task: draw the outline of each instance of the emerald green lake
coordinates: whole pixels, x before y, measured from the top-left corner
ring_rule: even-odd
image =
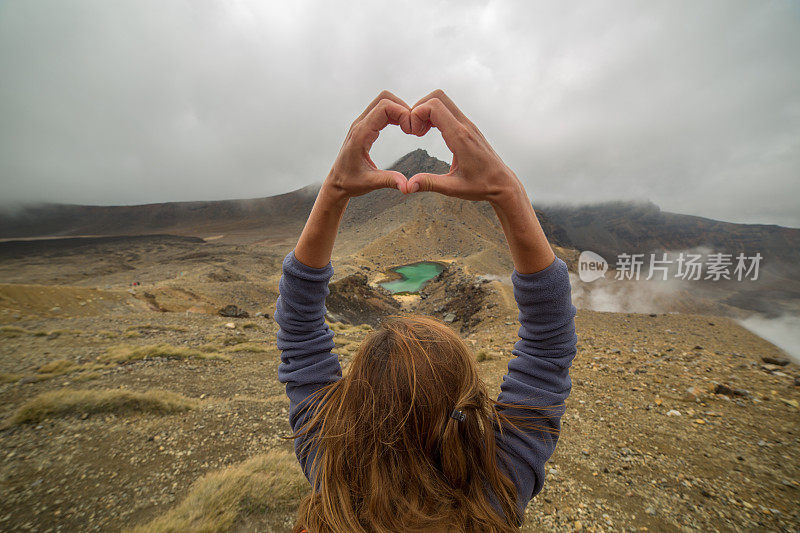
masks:
[[[424,286],[426,282],[435,277],[444,269],[442,264],[431,262],[420,262],[412,264],[392,268],[391,270],[399,274],[403,278],[379,284],[392,293],[409,292],[417,292]]]

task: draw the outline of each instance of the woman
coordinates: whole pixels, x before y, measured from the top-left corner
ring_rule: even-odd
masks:
[[[282,353],[278,373],[290,399],[290,419],[298,460],[315,490],[301,503],[294,532],[483,531],[515,531],[522,523],[526,504],[544,485],[544,464],[554,451],[566,399],[571,389],[569,369],[577,347],[567,265],[555,256],[539,224],[522,184],[492,149],[480,132],[442,91],[435,91],[411,107],[391,93],[383,92],[352,124],[338,157],[323,184],[296,247],[285,257],[275,318],[280,327],[276,342]],[[450,328],[430,317],[393,317],[385,321],[363,341],[346,376],[342,375],[331,332],[324,320],[328,282],[332,275],[331,255],[339,223],[350,198],[380,188],[397,188],[402,194],[430,191],[468,200],[486,200],[494,207],[508,242],[515,267],[511,277],[521,325],[497,402],[489,398],[469,348]],[[435,126],[454,155],[451,170],[447,175],[417,174],[407,180],[401,173],[378,169],[368,156],[370,147],[387,124],[399,125],[405,133],[421,136]]]

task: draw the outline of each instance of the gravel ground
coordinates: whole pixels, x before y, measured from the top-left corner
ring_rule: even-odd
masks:
[[[639,315],[579,311],[579,352],[572,371],[573,386],[558,448],[547,468],[546,488],[529,505],[524,530],[654,531],[677,530],[705,531],[796,530],[800,527],[798,468],[798,367],[764,364],[762,357],[781,358],[779,350],[725,318],[684,315]],[[0,386],[0,414],[6,419],[22,402],[43,391],[72,387],[170,390],[200,400],[200,406],[184,415],[76,415],[8,429],[0,433],[0,529],[11,531],[115,530],[145,521],[168,510],[200,475],[273,448],[292,449],[282,437],[288,430],[287,403],[276,377],[278,354],[271,343],[277,327],[271,319],[229,319],[173,313],[140,312],[101,318],[47,319],[15,324],[31,331],[68,330],[56,337],[28,334],[2,339],[0,370],[35,377],[38,366],[58,358],[88,362],[119,342],[199,347],[215,341],[222,348],[246,341],[266,352],[229,352],[230,360],[150,360],[106,367],[84,382],[80,372],[35,381],[23,378]],[[497,316],[466,336],[469,343],[489,350],[490,359],[479,364],[484,378],[496,394],[517,329],[510,317]],[[352,347],[362,339],[367,328],[345,328],[337,335],[345,367]]]
[[[78,388],[172,391],[198,401],[197,407],[181,414],[95,413],[81,412],[0,430],[0,531],[115,531],[146,522],[166,512],[186,495],[191,484],[203,475],[273,449],[290,450],[287,401],[277,375],[276,325],[271,318],[254,314],[274,310],[278,267],[288,245],[263,243],[251,246],[203,245],[163,238],[52,255],[5,258],[0,265],[0,281],[44,285],[0,285],[0,423],[38,393]],[[783,364],[781,351],[728,319],[704,315],[604,313],[580,310],[577,317],[579,351],[572,370],[573,386],[556,453],[547,466],[545,488],[529,505],[523,531],[800,531],[800,425],[800,369],[792,363]],[[498,280],[485,285],[484,303],[463,327],[466,307],[446,302],[449,287],[432,284],[421,306],[441,319],[447,311],[458,315],[453,325],[476,350],[485,352],[478,368],[496,395],[517,334],[516,312]],[[165,345],[223,354],[229,359],[167,358],[100,364],[96,361],[120,343],[137,346]],[[247,516],[237,531],[287,531],[295,511],[283,509],[274,516]],[[337,343],[344,369],[368,327],[337,327]],[[213,311],[232,302],[247,310],[252,318],[222,318]],[[38,371],[44,364],[67,360],[66,373]]]

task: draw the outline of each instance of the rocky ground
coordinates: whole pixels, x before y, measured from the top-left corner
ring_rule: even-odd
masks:
[[[246,247],[226,258],[214,255],[192,258],[191,243],[161,243],[159,265],[141,249],[132,270],[118,271],[108,265],[91,277],[80,276],[80,258],[25,259],[34,277],[28,279],[10,258],[0,266],[0,281],[48,284],[48,262],[65,265],[57,273],[82,289],[65,291],[0,287],[0,423],[0,531],[114,531],[148,523],[173,509],[193,491],[192,484],[214,470],[234,471],[252,457],[279,451],[291,453],[286,399],[277,377],[276,323],[254,313],[274,310],[277,266],[284,250],[256,249],[252,260]],[[578,310],[579,351],[572,370],[573,388],[556,453],[548,465],[545,488],[529,505],[523,531],[796,531],[800,529],[799,370],[777,348],[724,318],[703,315],[606,313]],[[425,298],[405,299],[404,309],[421,308],[441,318],[453,312],[453,326],[475,350],[481,374],[496,395],[516,338],[516,312],[510,305],[508,288],[498,281],[474,280],[456,266],[426,290]],[[192,407],[177,413],[130,409],[105,411],[80,405],[31,422],[12,423],[19,408],[45,392],[82,390],[101,391],[169,391],[182,395]],[[289,531],[299,496],[242,506],[232,531]],[[339,355],[345,368],[370,326],[334,324]],[[250,318],[228,318],[211,314],[225,303],[238,303],[250,313]],[[478,310],[461,304],[453,287],[474,291],[484,303]],[[166,312],[154,311],[142,293],[149,292]],[[145,281],[130,294],[127,279],[134,275]],[[251,269],[270,274],[254,282]],[[86,287],[108,288],[106,293],[86,293]],[[285,474],[297,480],[299,468]],[[149,350],[139,358],[135,346]]]

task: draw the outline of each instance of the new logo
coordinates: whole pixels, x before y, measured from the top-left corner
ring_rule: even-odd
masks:
[[[578,270],[579,278],[584,282],[591,282],[603,277],[608,269],[608,264],[606,260],[598,254],[590,251],[582,251],[579,257],[578,264]]]

